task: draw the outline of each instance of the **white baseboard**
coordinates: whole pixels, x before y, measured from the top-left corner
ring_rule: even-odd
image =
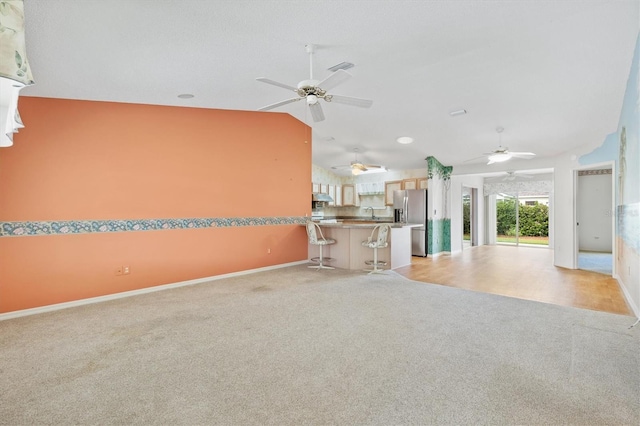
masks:
[[[154,292],[186,286],[199,284],[231,277],[239,276],[304,264],[308,264],[308,260],[287,263],[248,270],[207,277],[163,285],[149,287],[141,289],[122,292],[101,296],[44,306],[0,314],[0,321],[64,309],[128,297]]]
[[[626,287],[620,278],[619,275],[615,274],[613,276],[617,281],[619,285],[619,286],[623,293],[627,303],[630,307],[636,318],[640,318],[640,309],[636,305],[627,290]]]

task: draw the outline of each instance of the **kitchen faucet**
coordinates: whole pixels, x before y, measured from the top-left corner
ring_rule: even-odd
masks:
[[[374,214],[374,208],[371,206],[367,207],[365,207],[365,212],[367,209],[371,209],[371,219],[373,220],[377,219],[375,215]]]

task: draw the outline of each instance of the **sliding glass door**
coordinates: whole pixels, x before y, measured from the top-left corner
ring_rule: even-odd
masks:
[[[496,195],[496,240],[497,244],[549,246],[549,213],[548,209],[549,199],[549,193],[501,193]]]

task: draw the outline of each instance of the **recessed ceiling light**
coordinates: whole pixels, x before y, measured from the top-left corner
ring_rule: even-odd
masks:
[[[459,110],[452,111],[448,114],[453,117],[453,116],[464,115],[468,112],[464,109],[461,109]]]
[[[413,138],[409,137],[398,137],[397,140],[398,143],[403,144],[409,144],[413,142],[414,140]]]
[[[189,99],[194,97],[194,95],[192,94],[182,94],[178,95],[178,98],[185,99]]]

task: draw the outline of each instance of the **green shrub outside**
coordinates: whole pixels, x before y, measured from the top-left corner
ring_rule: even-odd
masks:
[[[519,230],[521,236],[548,236],[548,224],[549,220],[548,213],[548,206],[541,204],[531,206],[525,205],[519,205]],[[506,200],[501,200],[496,203],[497,219],[497,235],[515,236],[515,225],[516,221],[515,206],[516,201],[508,199]]]

